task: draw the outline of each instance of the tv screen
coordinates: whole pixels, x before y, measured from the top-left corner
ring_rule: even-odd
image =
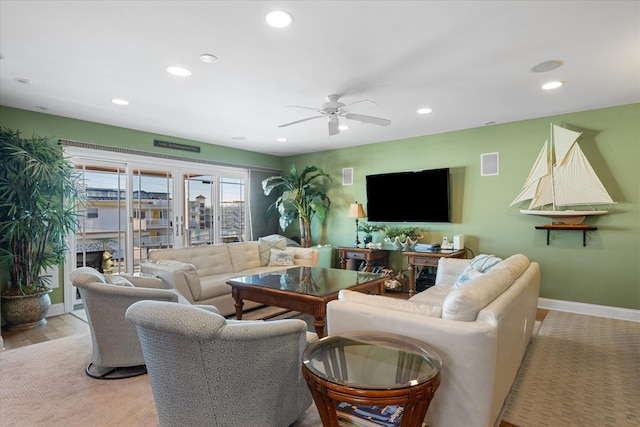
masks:
[[[446,223],[451,222],[450,209],[450,199],[449,168],[370,175],[366,176],[367,212],[369,222],[439,222]]]

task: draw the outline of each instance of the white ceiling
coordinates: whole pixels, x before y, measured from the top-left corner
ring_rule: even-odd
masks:
[[[503,123],[640,101],[640,1],[142,1],[0,1],[0,101],[2,105],[281,156],[325,150],[483,126],[488,122]],[[388,128],[341,118],[351,129],[329,138],[326,119],[316,119],[280,129],[278,125],[316,115],[314,111],[288,107],[292,105],[318,107],[334,92],[347,104],[368,98],[378,104],[358,103],[347,110],[392,120]],[[264,13],[277,7],[293,13],[294,23],[286,29],[273,29],[264,23]],[[552,72],[537,73],[530,71],[537,63],[557,59],[565,64]],[[187,78],[172,77],[164,70],[173,64],[189,68],[193,74]],[[542,82],[564,80],[566,85],[554,91],[540,90]],[[198,56],[207,52],[219,58],[216,64],[201,63]],[[113,97],[130,100],[128,107],[111,104]],[[415,114],[419,107],[432,107],[432,115]],[[276,142],[276,137],[287,137],[288,142]]]

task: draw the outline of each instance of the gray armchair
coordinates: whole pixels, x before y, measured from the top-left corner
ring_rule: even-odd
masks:
[[[191,425],[285,427],[295,422],[311,404],[311,395],[301,374],[302,356],[308,342],[318,339],[316,335],[307,332],[305,321],[294,319],[270,321],[228,321],[222,316],[191,306],[152,301],[142,301],[132,305],[126,312],[126,318],[137,326],[161,426]]]
[[[70,275],[71,283],[77,287],[84,304],[91,331],[93,349],[91,361],[86,368],[87,375],[100,379],[120,379],[145,374],[146,368],[136,329],[132,324],[125,319],[125,311],[133,303],[142,300],[154,300],[189,303],[175,290],[163,289],[161,279],[142,277],[127,277],[115,275],[104,275],[89,267],[82,267],[73,270]]]

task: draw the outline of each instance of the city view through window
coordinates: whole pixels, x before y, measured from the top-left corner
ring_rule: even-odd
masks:
[[[244,241],[246,232],[245,179],[212,175],[184,174],[181,183],[184,188],[177,192],[184,194],[183,203],[179,206],[174,193],[176,183],[172,173],[148,171],[136,169],[132,171],[131,188],[127,188],[128,179],[124,168],[77,165],[89,203],[83,211],[75,242],[77,266],[85,265],[93,267],[104,273],[138,272],[140,261],[146,259],[150,249],[192,246],[225,242]],[[127,258],[131,264],[131,268],[127,269]]]

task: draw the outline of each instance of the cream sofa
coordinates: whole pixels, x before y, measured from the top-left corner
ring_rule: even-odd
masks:
[[[207,245],[187,248],[150,250],[147,261],[141,263],[141,272],[155,275],[162,280],[165,287],[178,290],[191,304],[201,304],[214,305],[223,317],[235,313],[234,301],[231,295],[231,287],[227,284],[228,280],[235,277],[265,273],[301,265],[318,266],[319,255],[317,250],[309,248],[287,247],[285,239],[274,238],[255,241]],[[261,304],[250,301],[244,301],[244,310],[256,307]]]
[[[342,291],[338,300],[329,303],[327,309],[328,335],[360,331],[375,331],[399,334],[421,340],[436,350],[442,360],[441,384],[428,411],[426,420],[429,427],[492,427],[498,420],[502,407],[516,376],[534,327],[540,283],[539,265],[519,253],[504,260],[482,273],[471,268],[471,259],[440,258],[435,286],[407,300]]]

